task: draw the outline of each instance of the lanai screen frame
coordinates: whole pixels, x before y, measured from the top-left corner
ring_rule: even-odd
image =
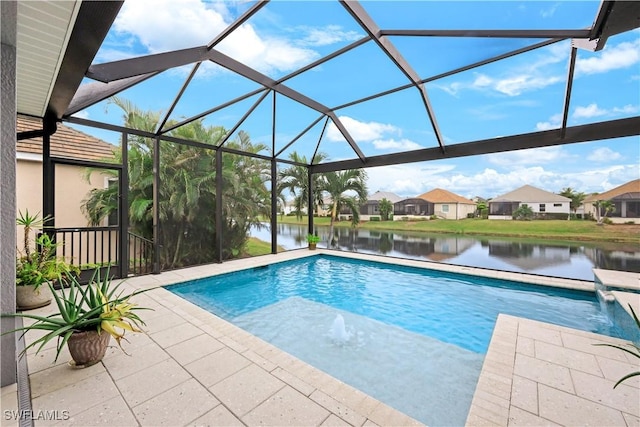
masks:
[[[601,50],[609,36],[627,31],[638,26],[637,18],[640,3],[621,1],[602,1],[591,28],[558,30],[404,30],[380,29],[358,1],[338,1],[365,32],[366,36],[282,78],[275,80],[216,50],[215,46],[265,6],[269,0],[259,0],[234,22],[206,45],[197,47],[90,66],[84,76],[97,81],[79,87],[63,113],[60,108],[49,110],[56,118],[71,123],[153,138],[158,146],[160,140],[214,150],[220,156],[225,152],[257,158],[271,162],[272,195],[272,253],[277,253],[276,212],[277,163],[281,163],[306,167],[310,178],[314,174],[348,169],[376,167],[575,143],[640,135],[640,116],[571,127],[567,126],[577,49]],[[568,39],[572,39],[561,125],[556,129],[462,143],[445,146],[425,87],[427,83]],[[223,144],[242,124],[251,110],[230,130],[219,146],[184,140],[166,134],[170,131],[261,92],[264,99],[268,94],[278,95],[285,96],[318,112],[320,116],[276,154],[275,149],[275,118],[278,111],[274,107],[272,129],[274,149],[271,156],[243,152],[226,148]],[[413,88],[418,90],[438,143],[437,147],[366,157],[334,112],[341,109],[400,91]],[[308,70],[343,54],[370,41],[374,42],[407,78],[409,83],[389,90],[333,107],[326,106],[286,86],[284,82]],[[168,69],[191,63],[195,65],[154,133],[72,117],[77,112],[119,93]],[[387,36],[428,37],[432,36],[473,37],[540,38],[538,43],[426,78],[421,78],[390,41]],[[188,118],[173,126],[167,127],[168,118],[203,61],[210,61],[259,84],[260,88]],[[295,163],[279,156],[308,130],[323,119],[327,122],[331,119],[356,154],[353,159],[313,164],[313,156],[308,164]],[[313,190],[311,187],[308,200],[309,232],[313,233]],[[157,208],[154,212],[154,231],[158,225]],[[92,25],[81,21],[75,26]],[[216,216],[218,225],[221,212],[217,211]],[[217,185],[217,190],[221,190],[221,180]],[[48,203],[43,204],[46,215]],[[161,244],[154,238],[154,245]]]

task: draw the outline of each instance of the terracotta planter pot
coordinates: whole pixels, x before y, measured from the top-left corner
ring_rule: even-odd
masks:
[[[47,283],[43,283],[36,289],[34,285],[21,286],[23,285],[16,286],[16,306],[17,310],[28,310],[42,307],[51,303],[52,297],[50,289]]]
[[[77,367],[88,367],[102,360],[105,354],[111,336],[107,332],[103,331],[99,334],[94,330],[90,331],[74,332],[68,341],[68,348],[73,360],[73,364]]]
[[[316,249],[316,245],[318,244],[314,243],[308,243],[308,246],[309,250],[314,250]]]

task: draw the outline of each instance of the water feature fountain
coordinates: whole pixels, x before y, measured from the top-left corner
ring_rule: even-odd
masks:
[[[339,344],[343,344],[347,343],[351,335],[347,332],[345,322],[343,316],[338,313],[333,322],[330,332],[330,337],[335,343]]]

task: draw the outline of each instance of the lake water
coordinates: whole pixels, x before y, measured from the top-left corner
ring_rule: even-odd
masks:
[[[533,243],[520,239],[505,239],[420,233],[413,234],[393,231],[367,230],[340,227],[333,229],[338,243],[332,249],[452,264],[558,277],[593,281],[593,268],[600,268],[636,272],[640,272],[640,249],[636,244],[569,242],[561,244],[555,243]],[[288,250],[306,247],[307,226],[278,224],[278,245]],[[254,227],[251,231],[252,236],[267,242],[271,242],[271,234],[268,224],[259,229]],[[318,247],[327,247],[329,227],[316,227],[317,233],[321,238]]]

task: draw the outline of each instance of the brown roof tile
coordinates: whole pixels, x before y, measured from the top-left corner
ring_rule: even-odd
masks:
[[[56,133],[51,136],[51,156],[70,158],[86,160],[101,160],[114,157],[113,151],[116,147],[102,140],[60,123],[59,122]],[[38,130],[42,129],[42,120],[38,118],[22,115],[18,115],[16,125],[18,133],[26,131]],[[17,151],[27,153],[42,154],[42,137],[17,141]]]
[[[449,191],[442,189],[436,188],[417,197],[433,203],[458,203],[475,205],[475,202],[458,195]]]
[[[598,200],[610,200],[618,196],[623,195],[627,193],[636,193],[640,192],[640,179],[636,179],[628,182],[605,192],[588,196],[583,202],[590,202]]]

